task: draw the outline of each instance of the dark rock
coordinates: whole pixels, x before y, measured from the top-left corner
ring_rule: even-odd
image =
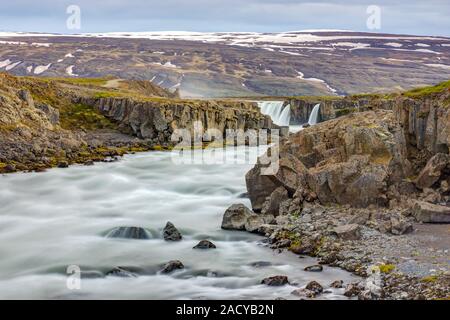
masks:
[[[319,272],[323,271],[323,267],[320,265],[311,265],[313,266],[308,266],[304,268],[304,271],[313,272]]]
[[[343,288],[343,281],[341,280],[337,280],[333,282],[330,285],[330,287],[335,288]]]
[[[185,268],[182,262],[178,260],[172,260],[174,261],[170,261],[164,265],[163,269],[160,271],[163,273],[170,273],[176,270]]]
[[[148,231],[143,228],[139,227],[129,227],[124,226],[120,227],[117,227],[112,230],[108,233],[106,237],[109,238],[114,238],[133,239],[150,239],[151,237]]]
[[[164,240],[169,241],[179,241],[182,239],[182,235],[181,234],[178,230],[171,222],[167,222],[165,227],[163,230],[163,234]]]
[[[60,168],[65,168],[69,167],[69,163],[66,161],[60,161],[59,163],[58,161],[57,167]]]
[[[84,165],[86,166],[90,166],[94,165],[94,161],[92,160],[89,160],[85,161]]]
[[[192,248],[195,249],[215,249],[216,247],[217,246],[208,240],[201,240],[197,245]]]
[[[305,289],[309,290],[313,292],[317,295],[323,292],[323,287],[319,283],[315,281],[311,281],[306,285]]]
[[[272,266],[272,263],[267,261],[256,261],[258,262],[253,262],[249,264],[251,266],[257,268]]]
[[[107,276],[126,277],[136,277],[139,276],[135,273],[129,270],[125,267],[116,267],[106,273]]]
[[[287,276],[281,275],[276,275],[278,276],[274,276],[268,277],[262,280],[261,283],[269,286],[281,286],[285,285],[289,283],[288,278]]]
[[[351,283],[346,286],[344,294],[347,297],[358,296],[360,292],[361,292],[363,288],[360,287],[359,284],[355,283]]]
[[[290,293],[296,296],[307,298],[312,298],[316,297],[316,293],[312,291],[307,289],[302,288],[300,289],[296,289]]]
[[[16,166],[12,164],[7,164],[3,169],[3,171],[7,173],[11,173],[16,171]]]

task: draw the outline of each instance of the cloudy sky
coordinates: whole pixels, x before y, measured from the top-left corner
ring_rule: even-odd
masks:
[[[182,0],[14,0],[8,2],[7,6],[3,5],[0,11],[0,31],[30,31],[67,33],[121,31],[180,31],[249,31],[268,32],[289,31],[307,29],[338,29],[379,32],[425,35],[439,35],[450,36],[450,0],[349,0],[345,1],[334,0]],[[66,26],[68,15],[65,11],[69,5],[78,5],[81,10],[81,30],[69,30]],[[381,9],[381,30],[368,30],[366,23],[369,16],[366,12],[368,5],[378,5]]]

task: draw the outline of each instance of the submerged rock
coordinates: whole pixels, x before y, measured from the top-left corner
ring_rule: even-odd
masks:
[[[66,161],[60,161],[59,163],[58,161],[57,167],[60,168],[67,168],[69,167],[69,163]]]
[[[164,229],[163,230],[163,234],[164,240],[169,241],[179,241],[182,239],[182,235],[181,234],[178,230],[171,222],[167,222],[167,223]]]
[[[184,266],[182,262],[178,260],[173,260],[166,263],[161,271],[161,273],[166,273],[164,274],[170,273],[176,270],[180,269],[184,269]]]
[[[201,240],[197,245],[192,248],[195,249],[215,249],[216,247],[217,246],[210,241],[208,240]]]
[[[313,272],[319,272],[323,271],[323,267],[320,265],[311,265],[313,266],[308,266],[304,268],[304,271]]]
[[[138,275],[126,267],[116,267],[114,268],[105,274],[108,276],[125,277],[138,277]]]
[[[261,283],[269,286],[281,286],[285,285],[289,283],[288,278],[287,276],[281,275],[276,275],[278,276],[274,276],[268,277],[262,280]]]
[[[139,227],[132,227],[123,226],[112,229],[106,236],[108,238],[112,238],[133,239],[137,239],[141,240],[146,239],[150,239],[151,237],[148,231],[143,228]]]

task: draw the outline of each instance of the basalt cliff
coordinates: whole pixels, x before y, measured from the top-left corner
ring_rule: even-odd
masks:
[[[173,93],[156,86],[147,81],[111,79],[51,78],[16,77],[4,73],[0,75],[0,173],[12,172],[20,170],[40,170],[55,166],[65,167],[73,163],[81,163],[90,164],[126,153],[153,149],[158,150],[172,148],[177,141],[172,141],[171,136],[175,129],[186,129],[193,130],[194,122],[200,122],[204,131],[214,127],[225,135],[227,129],[241,130],[277,128],[268,117],[260,113],[259,109],[255,103],[230,100],[183,100],[178,98],[177,92]]]

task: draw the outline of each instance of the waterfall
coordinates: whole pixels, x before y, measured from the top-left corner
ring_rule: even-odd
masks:
[[[320,104],[316,104],[312,110],[312,111],[309,117],[308,123],[309,125],[313,125],[317,124],[319,115]]]
[[[272,121],[276,124],[280,126],[289,126],[290,120],[290,104],[287,105],[283,108],[284,101],[262,101],[257,103],[260,108],[262,113],[271,117]]]

